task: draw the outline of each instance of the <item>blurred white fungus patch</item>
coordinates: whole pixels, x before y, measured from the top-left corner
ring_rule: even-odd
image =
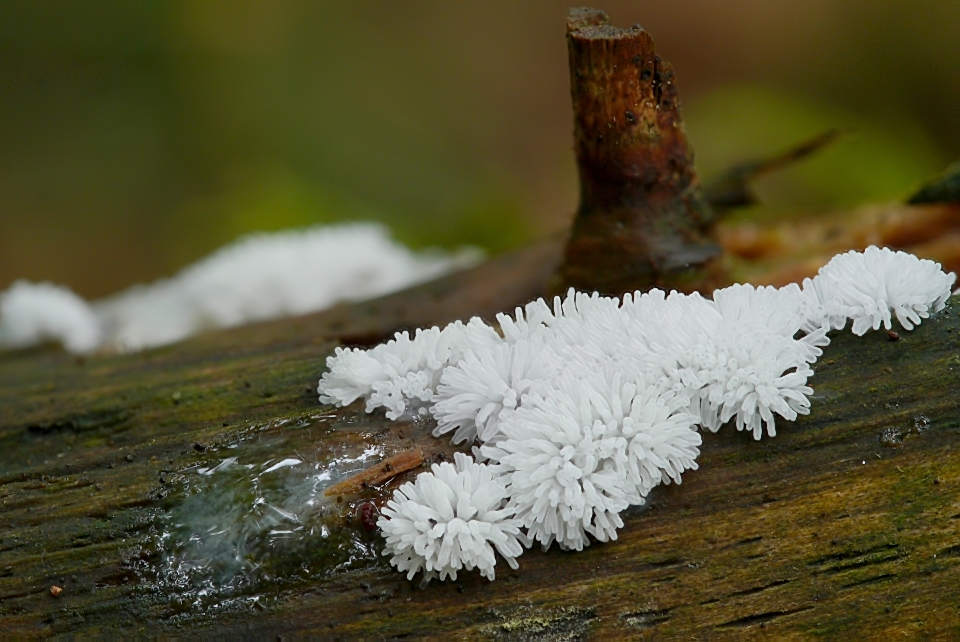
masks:
[[[33,284],[25,281],[17,281],[7,290],[0,294],[0,348],[22,348],[50,341],[59,341],[71,352],[82,353],[95,349],[103,339],[99,321],[90,306],[81,298],[67,288],[48,283]]]
[[[70,352],[83,353],[102,348],[120,351],[133,351],[174,343],[202,331],[316,312],[341,301],[358,301],[384,295],[478,263],[481,252],[470,248],[453,253],[435,251],[415,252],[392,239],[386,227],[371,223],[355,223],[247,236],[219,250],[168,279],[133,287],[108,298],[88,303],[64,287],[47,283],[33,284],[21,280],[0,295],[0,348],[22,348],[50,341],[61,342]]]

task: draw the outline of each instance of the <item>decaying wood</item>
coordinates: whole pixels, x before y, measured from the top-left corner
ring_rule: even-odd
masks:
[[[572,639],[824,637],[960,636],[956,606],[960,601],[960,408],[960,307],[955,303],[894,343],[882,331],[859,338],[840,332],[815,367],[813,413],[795,422],[778,422],[778,437],[757,442],[727,426],[717,435],[705,435],[699,470],[686,474],[682,485],[656,490],[647,509],[630,511],[616,541],[575,553],[528,551],[517,572],[501,567],[493,584],[472,573],[420,590],[376,556],[377,538],[349,517],[358,505],[346,504],[343,530],[364,541],[371,551],[347,567],[327,568],[323,556],[297,559],[303,553],[274,545],[272,556],[293,555],[293,572],[254,585],[229,599],[184,601],[182,590],[157,582],[155,570],[163,553],[155,536],[164,516],[179,506],[172,480],[204,462],[244,453],[242,439],[307,425],[318,448],[346,443],[382,446],[386,455],[436,447],[429,425],[387,421],[381,414],[365,415],[360,404],[339,411],[317,404],[314,386],[332,349],[331,327],[359,327],[371,332],[512,308],[521,294],[516,282],[545,256],[543,246],[407,292],[317,315],[208,335],[172,347],[126,356],[96,356],[82,363],[56,350],[0,355],[0,628],[8,635],[239,637],[311,636],[326,639],[440,638],[541,640]],[[409,477],[399,476],[382,489],[363,489],[361,500],[376,499]],[[551,270],[542,269],[539,286],[544,286]]]
[[[575,9],[570,11],[567,36],[576,152],[580,184],[580,202],[559,275],[558,290],[570,287],[612,295],[656,286],[683,289],[703,280],[705,272],[720,252],[710,233],[715,218],[700,186],[682,124],[679,97],[672,67],[657,55],[652,37],[638,25],[626,30],[610,26],[605,13],[590,9]]]
[[[725,252],[724,260],[727,276],[733,281],[782,286],[811,277],[835,254],[852,249],[863,249],[871,245],[883,246],[908,251],[918,256],[939,262],[945,270],[960,273],[960,204],[944,203],[925,205],[884,204],[863,206],[852,211],[806,216],[801,219],[758,222],[721,222],[717,227],[718,238]]]

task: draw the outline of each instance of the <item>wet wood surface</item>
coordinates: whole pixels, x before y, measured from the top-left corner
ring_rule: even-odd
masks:
[[[563,244],[556,239],[405,293],[304,317],[203,336],[171,347],[124,356],[96,356],[80,361],[53,348],[0,355],[0,630],[7,636],[159,636],[275,639],[277,635],[340,639],[495,639],[500,640],[615,639],[904,638],[960,636],[960,308],[958,301],[896,342],[880,331],[861,338],[839,332],[815,368],[812,415],[778,425],[779,437],[758,442],[726,425],[718,435],[705,435],[699,470],[685,474],[683,485],[657,488],[646,508],[630,510],[617,540],[576,553],[527,551],[515,572],[502,564],[493,583],[471,574],[421,590],[378,558],[379,541],[345,510],[338,527],[369,548],[367,556],[315,575],[279,573],[233,598],[177,599],[154,575],[164,553],[156,535],[164,514],[178,509],[174,481],[200,462],[222,461],[247,436],[308,424],[319,447],[340,442],[379,446],[384,458],[421,448],[428,464],[450,447],[430,436],[428,423],[390,422],[380,414],[364,415],[359,404],[340,410],[318,405],[315,389],[326,358],[338,343],[372,344],[393,331],[510,309],[546,289]],[[376,502],[422,465],[355,499]],[[321,557],[302,566],[324,570]]]

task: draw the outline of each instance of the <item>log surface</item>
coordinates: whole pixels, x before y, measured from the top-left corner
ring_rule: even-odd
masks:
[[[473,573],[421,590],[378,558],[379,536],[365,531],[353,512],[359,502],[376,501],[423,467],[400,475],[385,486],[366,489],[320,519],[333,528],[327,541],[347,542],[346,548],[294,547],[280,541],[260,550],[261,573],[232,592],[163,582],[165,517],[182,514],[193,480],[209,479],[196,471],[237,454],[241,464],[257,444],[296,444],[298,448],[380,447],[383,458],[420,447],[430,462],[450,452],[447,445],[429,436],[428,423],[391,422],[356,405],[337,410],[317,404],[315,385],[339,337],[354,344],[375,342],[393,330],[508,310],[544,289],[560,257],[560,242],[550,242],[404,293],[307,317],[212,334],[171,347],[127,356],[99,356],[80,361],[51,349],[0,355],[0,629],[7,635],[271,637],[290,634],[328,639],[708,639],[801,638],[960,637],[960,335],[960,305],[955,302],[897,342],[881,331],[860,338],[838,332],[815,369],[812,415],[778,425],[778,437],[757,442],[729,426],[704,438],[699,470],[686,473],[683,484],[655,490],[647,507],[630,510],[618,540],[576,553],[527,551],[516,572],[501,564],[492,584]]]

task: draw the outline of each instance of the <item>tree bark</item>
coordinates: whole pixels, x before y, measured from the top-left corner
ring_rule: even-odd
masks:
[[[399,327],[414,327],[512,308],[545,287],[560,258],[560,245],[547,243],[404,293],[315,315],[209,335],[163,349],[125,356],[96,356],[81,362],[56,350],[0,355],[0,628],[6,636],[173,636],[231,638],[293,636],[326,639],[502,639],[515,640],[680,638],[743,639],[823,636],[827,638],[958,637],[960,592],[960,407],[956,395],[960,366],[960,320],[955,302],[897,342],[878,331],[861,338],[839,332],[816,366],[812,415],[778,425],[778,437],[757,442],[726,425],[718,435],[705,434],[699,469],[653,494],[647,507],[630,511],[615,543],[594,544],[582,553],[532,550],[522,555],[518,572],[501,565],[493,584],[472,573],[419,590],[377,554],[383,543],[356,518],[364,502],[377,502],[423,467],[343,498],[337,510],[305,524],[331,528],[329,539],[279,540],[261,551],[261,575],[236,588],[171,583],[161,573],[171,548],[161,536],[192,497],[212,519],[224,505],[216,479],[196,472],[232,457],[254,464],[250,450],[286,438],[305,459],[328,448],[381,448],[383,459],[420,448],[430,464],[450,448],[426,424],[388,421],[379,413],[366,415],[359,404],[338,410],[318,405],[314,387],[340,335],[369,341]],[[351,561],[323,544],[329,541],[350,542]]]
[[[710,233],[714,217],[698,180],[682,123],[679,97],[672,67],[657,55],[652,37],[638,25],[626,30],[610,26],[605,12],[589,9],[572,9],[569,16],[567,37],[574,120],[574,136],[580,183],[580,202],[560,273],[560,290],[569,287],[611,295],[657,286],[685,290],[702,282],[719,250]]]

